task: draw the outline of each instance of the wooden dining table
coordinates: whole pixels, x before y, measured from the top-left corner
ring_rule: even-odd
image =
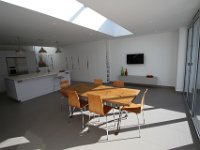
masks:
[[[140,92],[140,90],[136,89],[126,88],[122,88],[110,86],[104,85],[97,85],[90,83],[78,83],[80,84],[75,84],[68,87],[67,90],[75,90],[78,94],[79,96],[87,99],[89,93],[90,94],[95,95],[99,95],[104,102],[107,102],[119,105],[128,106],[135,98]]]
[[[83,98],[87,99],[89,93],[90,94],[95,95],[99,95],[104,102],[113,104],[119,106],[129,106],[135,98],[140,92],[140,90],[136,89],[126,88],[122,88],[110,86],[104,85],[97,85],[90,83],[78,83],[80,84],[69,85],[71,86],[67,87],[67,90],[72,90],[76,91],[79,96]],[[118,119],[117,129],[115,133],[116,135],[118,134],[120,129],[119,124],[121,118]]]

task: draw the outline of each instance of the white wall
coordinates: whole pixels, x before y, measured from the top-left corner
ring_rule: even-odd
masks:
[[[39,55],[43,55],[42,56],[45,62],[49,68],[50,71],[61,70],[65,70],[66,68],[66,66],[64,62],[65,62],[65,55],[66,57],[65,51],[61,49],[62,53],[54,53],[56,52],[56,48],[54,47],[43,47],[47,52],[48,53],[39,54],[39,50],[42,48],[39,46],[33,46],[33,50],[36,56],[37,64],[39,61]],[[39,69],[42,71],[47,71],[48,69],[48,67],[43,67]],[[38,64],[37,65],[38,67]]]
[[[68,54],[66,55],[68,67],[72,72],[72,80],[83,81],[87,81],[91,82],[95,78],[102,78],[106,83],[106,49],[110,50],[109,51],[109,56],[111,71],[111,81],[117,79],[120,74],[121,67],[128,68],[129,75],[135,75],[146,76],[147,74],[151,74],[158,77],[158,85],[171,86],[175,86],[176,84],[177,55],[178,45],[178,31],[173,31],[175,32],[170,32],[157,34],[147,35],[143,36],[113,39],[108,41],[98,41],[80,44],[78,45],[73,45],[69,47],[64,48]],[[126,55],[130,53],[144,53],[144,64],[138,65],[126,65]],[[89,61],[89,69],[87,69],[87,58]],[[78,65],[78,58],[79,56],[80,65]],[[73,68],[71,67],[73,63]]]
[[[158,85],[171,86],[175,86],[176,82],[177,55],[178,43],[178,32],[166,32],[168,33],[163,33],[143,36],[126,38],[122,38],[113,40],[110,41],[110,49],[111,71],[111,80],[116,80],[120,74],[120,71],[122,66],[128,69],[128,74],[131,75],[135,75],[146,76],[147,74],[151,74],[158,77]],[[127,65],[126,62],[126,55],[133,53],[144,53],[144,64],[136,65]]]
[[[53,66],[50,64],[51,69],[56,70],[64,69],[67,70],[71,70],[72,80],[78,81],[82,81],[91,82],[96,78],[101,78],[105,83],[107,78],[106,59],[106,49],[110,50],[109,51],[109,56],[111,72],[111,81],[117,79],[120,74],[121,67],[128,68],[128,75],[137,75],[146,76],[147,74],[151,74],[158,77],[158,84],[166,86],[176,86],[177,55],[178,49],[178,31],[174,32],[170,32],[136,37],[133,36],[125,38],[120,38],[114,39],[107,41],[104,40],[85,43],[70,46],[61,48],[62,52],[61,54],[55,54],[56,48],[43,47],[48,51],[47,55],[53,58]],[[140,65],[126,65],[126,53],[144,53],[144,64]],[[35,59],[36,58],[32,57],[32,62],[29,63],[32,64],[32,69],[33,71],[36,64]],[[32,49],[33,54],[38,53],[40,47],[36,47]],[[1,57],[2,56],[0,53],[0,62],[3,63]],[[78,62],[78,57],[79,59],[79,65]],[[87,66],[87,61],[88,63],[88,69]]]
[[[80,81],[91,82],[96,78],[99,78],[106,82],[106,41],[94,41],[96,42],[82,43],[84,44],[74,45],[69,47],[65,47],[65,51],[66,49],[68,53],[66,56],[67,61],[69,69],[71,70],[71,74],[72,80],[76,81]],[[78,57],[79,59],[79,65],[78,62]],[[88,68],[87,65],[87,60],[88,62]]]
[[[184,85],[185,69],[186,54],[187,42],[187,28],[183,27],[179,29],[179,34],[178,51],[177,65],[177,69],[176,86],[176,91],[183,91]]]

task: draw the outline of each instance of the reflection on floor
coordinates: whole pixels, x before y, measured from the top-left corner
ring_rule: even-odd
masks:
[[[124,149],[151,150],[165,150],[170,149],[177,150],[175,149],[186,150],[196,150],[200,149],[199,142],[195,133],[194,128],[185,110],[185,103],[181,94],[176,92],[171,88],[166,88],[148,87],[149,89],[145,101],[145,114],[146,124],[141,126],[141,138],[138,138],[138,132],[136,115],[129,113],[127,119],[122,120],[122,127],[120,133],[117,135],[114,134],[115,128],[110,128],[109,137],[109,142],[106,141],[106,132],[103,124],[97,127],[91,126],[89,132],[86,126],[85,130],[81,128],[81,115],[77,112],[73,118],[69,119],[68,116],[68,110],[65,108],[61,113],[60,104],[63,103],[67,108],[67,103],[58,92],[53,93],[21,103],[11,100],[4,94],[0,94],[0,148],[8,150],[60,150],[69,149],[73,150],[86,149],[97,150],[104,149],[112,149],[119,150]],[[128,86],[132,88],[138,88],[144,91],[145,87],[133,86]],[[142,93],[137,97],[136,102],[139,102]],[[87,121],[88,117],[86,113],[85,117],[85,121]],[[113,120],[111,114],[108,119]],[[17,140],[17,143],[15,139],[20,139],[21,141]],[[139,119],[143,119],[141,115]],[[112,121],[109,125],[113,125]],[[118,114],[116,109],[116,114]]]

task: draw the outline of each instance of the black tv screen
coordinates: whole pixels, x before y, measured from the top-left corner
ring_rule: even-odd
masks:
[[[140,53],[136,54],[127,54],[127,64],[144,64],[144,54],[143,53]]]

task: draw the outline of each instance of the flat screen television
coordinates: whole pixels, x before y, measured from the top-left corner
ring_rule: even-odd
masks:
[[[127,54],[127,64],[144,64],[144,54],[142,53],[139,53],[135,54]]]

